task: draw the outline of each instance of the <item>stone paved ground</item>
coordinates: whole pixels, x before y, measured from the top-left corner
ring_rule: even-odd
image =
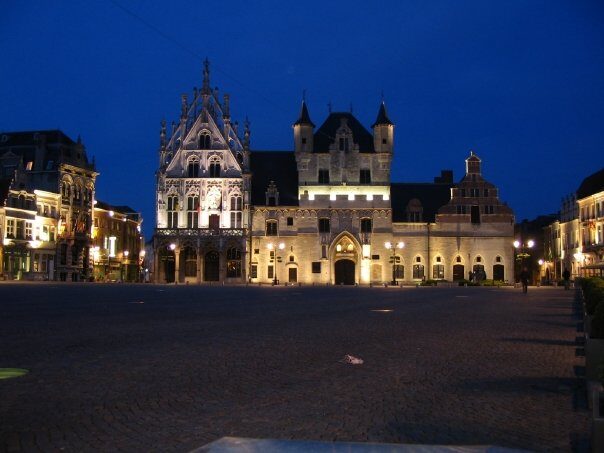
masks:
[[[21,367],[31,370],[25,377],[0,381],[0,451],[187,451],[223,436],[323,440],[452,444],[493,444],[537,450],[568,451],[589,433],[588,411],[582,408],[573,367],[583,363],[575,354],[576,321],[573,317],[572,292],[551,288],[530,288],[528,296],[512,288],[408,288],[294,287],[284,288],[66,284],[5,284],[0,284],[0,367]],[[363,359],[365,364],[355,366],[339,362],[347,353]]]

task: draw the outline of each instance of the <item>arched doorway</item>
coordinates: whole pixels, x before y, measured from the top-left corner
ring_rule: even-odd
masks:
[[[210,251],[205,254],[204,263],[204,281],[219,281],[219,256],[218,252],[214,251]]]
[[[465,279],[464,270],[464,265],[460,264],[455,264],[453,267],[453,281],[458,281],[463,280]]]
[[[338,285],[342,284],[345,285],[355,285],[355,265],[354,261],[347,259],[341,259],[335,263],[335,284]]]
[[[497,264],[493,265],[493,280],[498,280],[503,281],[504,279],[504,265],[500,264]]]
[[[173,283],[175,280],[175,253],[171,250],[163,250],[160,254],[160,268],[163,272],[164,283]]]

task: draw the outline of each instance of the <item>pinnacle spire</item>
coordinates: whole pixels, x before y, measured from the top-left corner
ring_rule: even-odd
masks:
[[[378,113],[378,115],[375,122],[372,126],[372,128],[378,125],[394,125],[388,117],[385,106],[385,103],[383,99],[382,100]]]
[[[209,73],[209,61],[207,57],[204,61],[203,78],[202,93],[205,94],[211,94],[210,84]]]
[[[294,126],[303,124],[312,126],[314,129],[315,125],[312,122],[309,115],[308,108],[307,108],[305,100],[304,101],[303,99],[301,108],[300,115],[298,119],[294,124]]]

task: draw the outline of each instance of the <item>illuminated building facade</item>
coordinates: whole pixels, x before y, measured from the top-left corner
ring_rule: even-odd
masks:
[[[91,255],[93,270],[93,277],[95,281],[105,281],[136,282],[141,281],[141,265],[145,255],[143,238],[141,230],[142,222],[142,216],[127,206],[113,206],[95,199],[93,219]]]
[[[3,249],[3,276],[13,279],[52,279],[76,281],[87,278],[90,271],[88,260],[94,186],[97,173],[93,163],[89,162],[84,147],[79,140],[75,142],[58,130],[48,131],[0,133],[0,163],[1,175],[8,190],[4,198]]]
[[[483,178],[481,158],[472,153],[466,160],[466,172],[460,182],[454,184],[452,171],[444,171],[430,183],[393,183],[390,178],[395,126],[388,116],[383,101],[370,133],[350,112],[331,112],[321,126],[316,130],[304,101],[298,119],[293,125],[294,151],[250,151],[247,123],[241,140],[230,122],[228,96],[221,105],[215,92],[209,90],[209,69],[206,61],[204,72],[204,87],[194,94],[191,105],[183,96],[180,124],[174,124],[168,139],[164,122],[160,134],[160,167],[157,176],[157,223],[154,246],[154,273],[156,282],[198,283],[212,281],[264,283],[351,284],[413,283],[428,279],[453,281],[467,278],[471,272],[484,278],[509,281],[513,279],[513,239],[514,217],[511,209],[499,200],[498,189]]]
[[[238,136],[238,123],[231,123],[229,97],[225,94],[221,103],[217,90],[210,89],[209,64],[206,60],[204,65],[202,89],[194,91],[191,103],[184,94],[181,101],[181,114],[179,124],[173,123],[169,138],[163,121],[160,134],[159,167],[157,172],[156,211],[157,221],[154,240],[154,273],[156,282],[213,282],[218,281],[239,282],[245,279],[246,221],[248,214],[250,182],[249,159],[249,129],[246,121],[243,139]]]
[[[604,276],[604,168],[583,180],[576,193],[563,198],[559,220],[544,228],[544,242],[546,246],[544,261],[545,271],[550,271],[556,278],[561,279],[564,269],[568,269],[573,277],[597,275]]]

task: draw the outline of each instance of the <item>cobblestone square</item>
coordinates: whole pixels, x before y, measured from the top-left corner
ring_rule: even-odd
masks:
[[[491,444],[542,451],[569,451],[588,436],[589,422],[575,368],[584,362],[576,353],[577,320],[573,312],[573,292],[555,288],[530,288],[527,296],[512,288],[225,287],[98,284],[5,284],[0,284],[0,367],[26,368],[31,372],[20,378],[0,380],[0,451],[187,451],[224,436],[311,440],[445,444]],[[342,362],[346,354],[363,359],[361,366]]]

